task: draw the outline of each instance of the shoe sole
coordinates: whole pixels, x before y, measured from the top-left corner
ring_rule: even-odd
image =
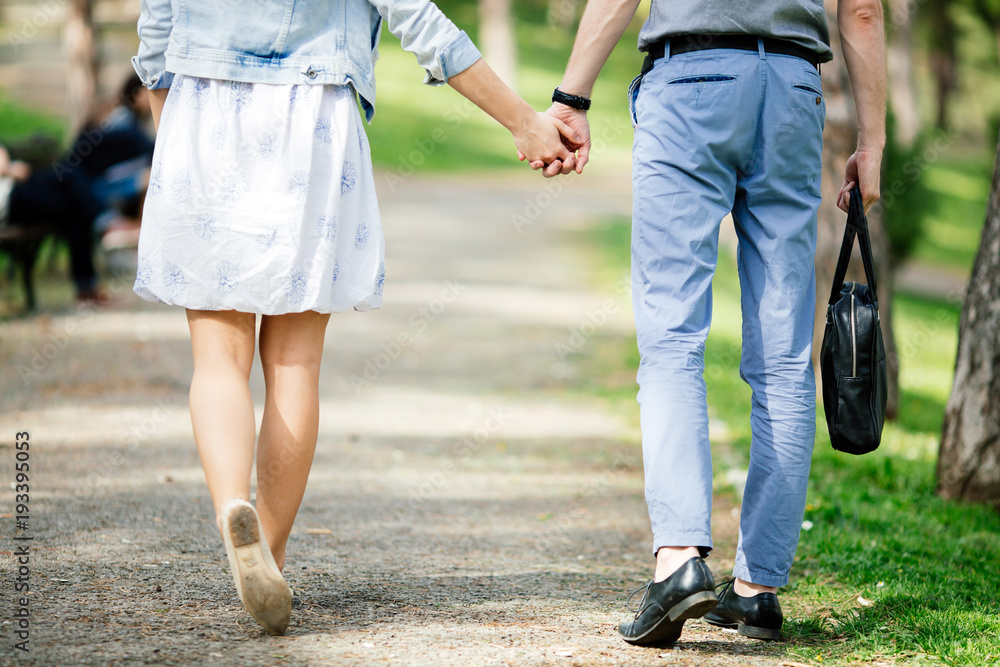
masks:
[[[780,636],[780,629],[771,629],[747,625],[743,623],[738,623],[738,633],[744,636],[751,638],[763,640],[778,640]]]
[[[638,637],[623,637],[627,643],[640,646],[653,645],[660,643],[672,643],[679,637],[684,621],[702,616],[712,610],[718,603],[718,599],[714,591],[702,591],[691,595],[672,607],[661,619],[657,624]]]
[[[227,549],[231,547],[230,562],[241,601],[246,609],[268,634],[283,635],[290,620],[291,608],[291,590],[283,578],[268,567],[263,553],[256,513],[249,505],[239,505],[229,512],[226,525]]]
[[[737,629],[738,633],[744,636],[751,638],[765,640],[776,640],[780,638],[780,629],[774,629],[752,626],[739,622],[724,622],[706,618],[705,621],[714,626],[731,629]]]

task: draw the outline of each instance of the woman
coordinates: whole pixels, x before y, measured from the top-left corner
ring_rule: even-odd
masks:
[[[283,634],[289,621],[291,594],[281,575],[287,541],[303,495],[316,444],[318,425],[318,375],[329,313],[380,307],[384,280],[383,243],[368,146],[355,95],[371,121],[375,96],[373,71],[382,19],[427,72],[426,84],[448,83],[511,131],[517,149],[530,160],[547,164],[547,173],[569,172],[575,161],[560,139],[579,141],[566,125],[534,111],[494,74],[469,39],[428,0],[281,0],[244,3],[231,0],[141,0],[140,49],[132,64],[149,90],[158,134],[140,239],[136,291],[141,297],[187,308],[195,364],[189,400],[194,434],[238,592],[245,607],[269,634]],[[256,509],[248,502],[255,436],[254,410],[247,382],[255,349],[255,315],[261,314],[259,347],[267,394],[258,445]]]

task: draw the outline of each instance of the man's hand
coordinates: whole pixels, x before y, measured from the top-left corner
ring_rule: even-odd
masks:
[[[550,115],[535,113],[523,127],[513,133],[515,144],[518,149],[518,155],[521,160],[528,159],[533,169],[544,168],[543,174],[547,177],[569,173],[575,167],[575,158],[573,150],[568,147],[581,141],[575,130],[561,120]]]
[[[585,112],[559,103],[554,103],[545,113],[564,124],[572,131],[573,135],[563,134],[562,142],[570,152],[575,154],[575,164],[571,162],[565,163],[560,171],[555,172],[547,168],[543,173],[547,178],[560,173],[565,175],[575,171],[580,175],[589,160],[589,154],[591,146],[589,123]],[[546,165],[541,161],[530,161],[531,168],[537,170],[542,168]],[[520,160],[526,159],[523,153],[519,151],[518,155]]]
[[[844,183],[837,197],[837,206],[846,212],[849,207],[849,198],[850,192],[855,186],[859,186],[863,199],[865,213],[877,202],[880,197],[881,152],[873,149],[859,148],[848,160],[846,164]]]

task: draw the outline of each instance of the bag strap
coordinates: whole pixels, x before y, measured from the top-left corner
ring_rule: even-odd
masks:
[[[855,185],[850,194],[848,218],[840,253],[834,276],[829,304],[833,305],[839,297],[842,290],[853,247],[855,235],[858,239],[866,278],[875,308],[878,309],[877,284],[866,216],[864,212],[862,197],[859,188]]]

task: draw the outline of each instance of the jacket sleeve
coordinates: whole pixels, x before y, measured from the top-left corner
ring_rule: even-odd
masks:
[[[424,83],[430,85],[442,85],[449,78],[465,70],[481,58],[480,53],[466,33],[458,29],[431,0],[369,0],[386,22],[390,31],[401,40],[403,48],[415,54],[419,63],[427,72]]]
[[[171,0],[140,0],[140,15],[137,26],[140,43],[137,55],[133,56],[131,60],[133,67],[145,86],[150,89],[169,88],[174,74],[165,71],[165,55],[172,27],[172,15]]]

